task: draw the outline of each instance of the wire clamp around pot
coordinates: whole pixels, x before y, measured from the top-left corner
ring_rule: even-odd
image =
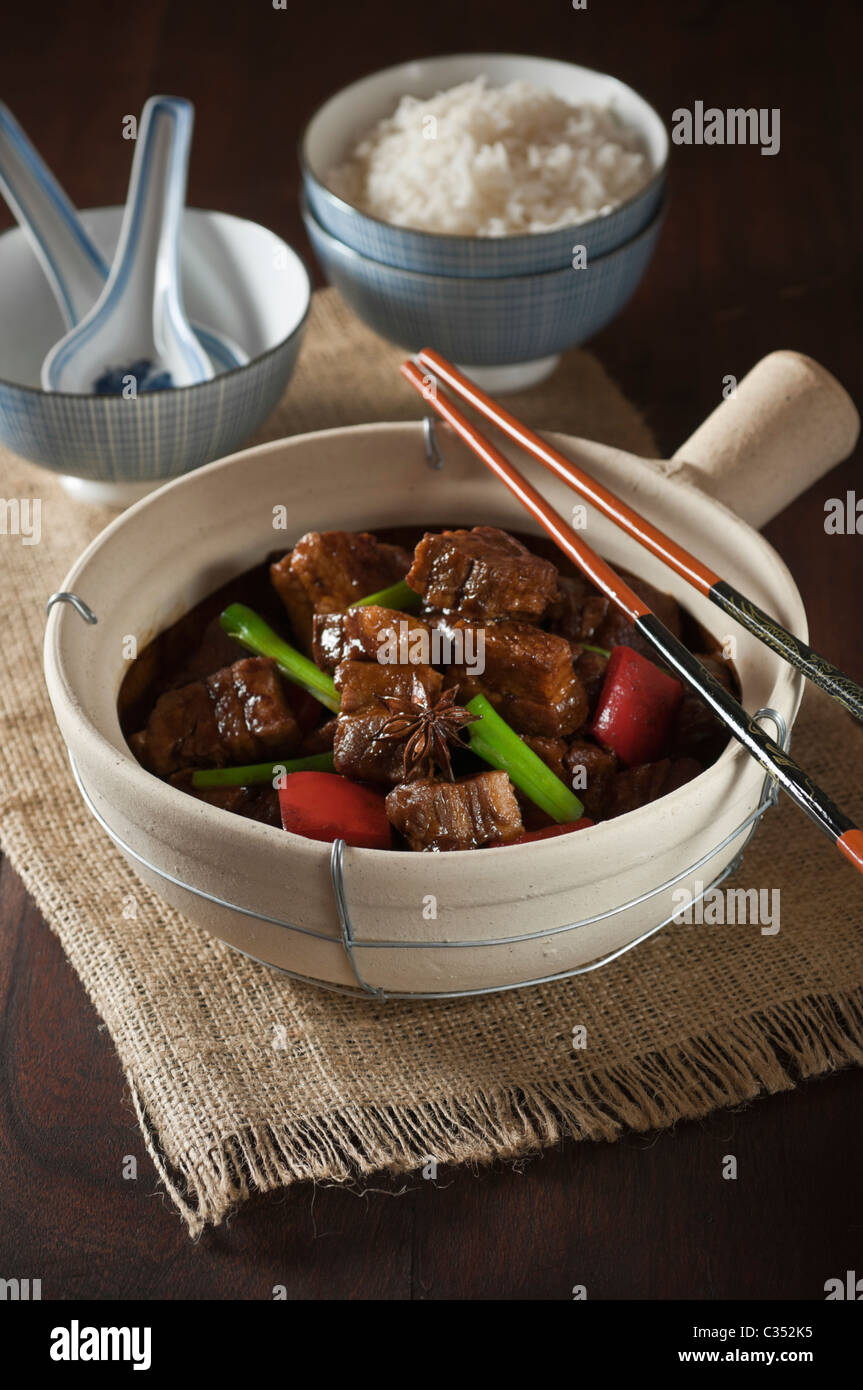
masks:
[[[331,874],[343,945],[355,979],[363,992],[384,1001],[388,998],[384,991],[367,983],[359,971],[353,950],[354,934],[347,899],[344,875],[344,854],[346,843],[343,839],[337,839],[333,842],[330,861]]]
[[[790,745],[790,739],[786,720],[780,712],[771,707],[762,707],[756,713],[754,717],[756,721],[769,720],[774,724],[776,732],[775,736],[776,741],[786,753]],[[766,811],[767,807],[777,805],[779,797],[779,783],[768,776],[765,780],[765,785],[761,803]]]
[[[83,619],[90,625],[95,625],[98,621],[97,616],[87,604],[78,596],[72,592],[58,591],[51,595],[46,604],[46,614],[49,614],[55,605],[62,602],[71,604]]]
[[[438,471],[444,467],[444,461],[437,438],[435,417],[425,416],[423,420],[423,440],[427,464],[432,469]]]

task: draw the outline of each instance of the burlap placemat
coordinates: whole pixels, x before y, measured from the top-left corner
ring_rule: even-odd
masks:
[[[757,926],[674,926],[594,975],[497,996],[429,1003],[366,1004],[297,984],[212,941],[144,889],[85,810],[75,790],[44,688],[40,668],[45,599],[108,516],[71,504],[48,474],[0,454],[0,490],[4,497],[43,499],[42,543],[25,547],[16,535],[0,535],[5,623],[0,686],[0,832],[3,847],[61,941],[117,1047],[148,1146],[168,1190],[194,1235],[248,1195],[303,1179],[350,1179],[382,1169],[417,1170],[430,1157],[442,1164],[518,1157],[566,1137],[613,1140],[626,1128],[646,1130],[794,1085],[797,1079],[863,1060],[861,900],[850,870],[788,803],[771,812],[747,854],[739,884],[781,890],[781,930],[764,936]],[[401,354],[370,335],[330,292],[317,296],[301,363],[284,403],[261,438],[344,423],[415,416],[421,404],[394,370]],[[646,428],[589,353],[573,351],[553,379],[512,406],[543,427],[569,430],[647,455],[656,453]],[[829,702],[808,695],[794,737],[799,758],[850,813],[863,820],[860,778],[863,735]],[[586,1028],[586,1048],[572,1048],[575,1024]]]

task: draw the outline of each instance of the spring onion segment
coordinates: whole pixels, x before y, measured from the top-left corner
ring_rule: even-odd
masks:
[[[577,797],[499,715],[484,696],[476,695],[465,707],[480,718],[466,728],[472,751],[493,767],[507,773],[515,786],[558,823],[566,823],[580,819],[585,808]]]
[[[350,606],[354,607],[361,606],[377,605],[397,611],[416,612],[420,609],[421,596],[404,581],[400,581],[394,585],[363,598]]]
[[[260,616],[243,604],[232,604],[220,615],[220,623],[226,634],[254,654],[273,659],[285,677],[300,686],[331,711],[339,712],[340,699],[331,677],[320,669],[309,659],[278,636]]]
[[[602,647],[583,642],[579,644],[583,650],[593,652],[601,655],[606,658],[610,658],[611,654],[611,651]]]
[[[193,788],[206,789],[273,784],[280,775],[304,771],[334,771],[334,757],[332,751],[296,759],[225,768],[198,770],[193,773],[191,783]]]

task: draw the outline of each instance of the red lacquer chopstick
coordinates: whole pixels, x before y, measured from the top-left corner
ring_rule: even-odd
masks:
[[[670,632],[648,606],[583,539],[500,451],[477,429],[439,387],[431,392],[426,375],[414,361],[407,361],[400,367],[403,375],[503,483],[586,576],[622,611],[668,666],[703,699],[732,734],[836,845],[840,852],[863,874],[863,832],[841,811],[784,750],[770,738],[733,697]]]
[[[451,363],[432,349],[422,349],[416,360],[589,502],[691,584],[696,589],[843,706],[850,714],[863,721],[863,688],[785,628],[740,591],[583,470],[482,391]]]

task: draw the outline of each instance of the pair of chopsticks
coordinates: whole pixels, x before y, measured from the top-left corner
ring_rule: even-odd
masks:
[[[858,870],[863,873],[863,831],[855,825],[661,622],[648,606],[583,539],[438,387],[441,380],[550,470],[704,594],[856,715],[863,719],[863,690],[786,630],[715,573],[503,409],[438,353],[426,348],[400,368],[404,376],[504,484],[584,574],[617,606],[669,667],[708,704],[717,717]]]

